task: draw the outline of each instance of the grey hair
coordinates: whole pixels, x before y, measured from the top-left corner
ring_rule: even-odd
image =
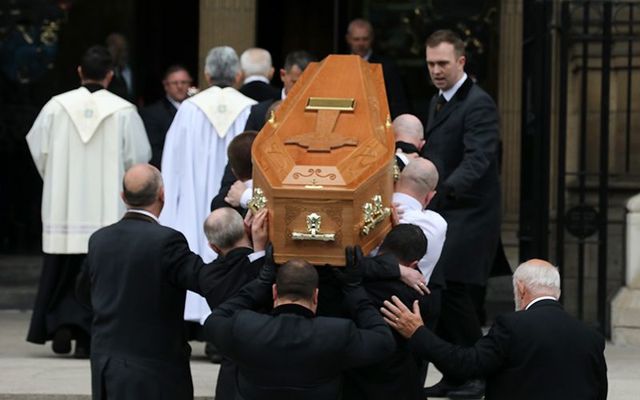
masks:
[[[235,83],[236,76],[240,71],[240,63],[237,55],[234,49],[228,46],[219,46],[211,49],[206,58],[204,72],[210,77],[211,81],[217,84],[232,85]]]
[[[240,58],[241,68],[246,77],[253,76],[263,76],[268,78],[272,68],[272,59],[270,54],[267,50],[260,48],[249,48],[243,52]]]
[[[516,287],[516,282],[520,282],[531,291],[535,294],[544,295],[549,295],[559,299],[561,293],[560,284],[560,277],[558,269],[545,261],[533,259],[522,263],[516,270],[513,275],[513,286]]]
[[[245,233],[243,219],[241,215],[234,209],[227,207],[215,210],[204,222],[204,231],[209,243],[216,246],[221,249],[230,249],[243,238]]]
[[[439,175],[437,169],[433,163],[426,159],[418,157],[410,162],[403,170],[400,176],[399,184],[411,186],[414,191],[425,194],[435,189],[439,179]]]

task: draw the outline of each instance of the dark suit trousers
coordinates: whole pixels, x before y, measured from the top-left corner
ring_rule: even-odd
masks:
[[[436,332],[438,336],[447,341],[454,344],[464,346],[473,346],[478,339],[482,336],[481,326],[479,321],[475,303],[471,293],[473,290],[472,285],[456,282],[446,281],[447,288],[442,291],[442,297],[441,314],[437,324]],[[455,383],[463,383],[453,381],[445,376],[445,380]]]

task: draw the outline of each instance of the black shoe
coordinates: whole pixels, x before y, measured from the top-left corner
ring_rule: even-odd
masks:
[[[477,379],[475,380],[470,380],[461,385],[454,389],[449,391],[446,396],[452,399],[481,399],[484,397],[485,389],[485,381]]]
[[[448,392],[459,387],[450,383],[442,379],[442,380],[430,387],[425,387],[423,393],[425,397],[447,397]]]
[[[206,342],[205,347],[205,353],[206,355],[212,363],[216,364],[220,364],[223,358],[223,357],[218,351],[216,347],[212,343]]]
[[[75,349],[73,357],[77,359],[88,359],[90,356],[90,338],[86,333],[81,333],[76,339]]]
[[[59,328],[55,333],[52,340],[52,349],[54,353],[59,354],[67,354],[71,352],[71,346],[72,334],[70,328]]]

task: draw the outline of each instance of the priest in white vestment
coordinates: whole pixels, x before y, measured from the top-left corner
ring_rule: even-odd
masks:
[[[47,340],[53,340],[53,350],[58,353],[69,353],[72,339],[76,340],[76,357],[88,356],[88,337],[92,315],[74,299],[75,278],[86,254],[90,235],[101,227],[117,222],[125,212],[125,206],[120,197],[122,179],[125,171],[134,164],[147,162],[152,154],[143,124],[134,105],[105,90],[113,76],[111,56],[103,46],[93,46],[85,53],[78,71],[82,84],[80,88],[55,96],[41,110],[26,138],[34,162],[43,180],[42,213],[44,265],[27,341],[44,344]]]
[[[227,148],[232,139],[243,131],[252,106],[256,102],[235,89],[241,82],[242,75],[237,54],[231,47],[223,46],[211,49],[206,59],[205,68],[205,75],[211,87],[184,101],[178,110],[166,137],[162,158],[162,171],[165,188],[165,203],[160,218],[161,223],[180,231],[184,234],[192,251],[200,255],[206,263],[212,261],[216,255],[209,246],[203,230],[203,224],[210,211],[209,207],[212,199],[217,194],[227,160]],[[192,292],[188,292],[185,307],[185,320],[203,323],[210,311],[205,299]]]

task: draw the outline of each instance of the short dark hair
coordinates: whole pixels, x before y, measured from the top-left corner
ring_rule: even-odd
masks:
[[[426,254],[428,245],[427,239],[421,228],[413,224],[399,224],[393,228],[385,237],[379,251],[381,254],[386,253],[391,253],[403,264],[410,264],[411,262],[418,261]]]
[[[156,201],[160,188],[162,185],[162,178],[159,172],[154,169],[153,174],[144,184],[139,190],[134,191],[127,188],[125,180],[123,178],[123,196],[126,204],[132,207],[145,207],[151,205]]]
[[[284,67],[285,71],[290,71],[293,66],[298,66],[302,72],[305,70],[309,63],[315,61],[315,57],[310,54],[309,52],[301,50],[289,52],[285,58]]]
[[[431,48],[436,47],[442,43],[447,43],[452,44],[456,53],[458,57],[465,56],[465,45],[464,41],[460,37],[460,36],[451,30],[444,29],[442,30],[438,30],[434,32],[427,38],[426,42],[426,46]]]
[[[257,131],[245,131],[234,138],[230,143],[227,149],[227,153],[229,164],[238,180],[247,180],[252,178],[252,169],[251,150],[252,144],[257,135]]]
[[[303,300],[312,300],[315,289],[317,289],[319,280],[317,271],[312,265],[305,261],[300,259],[292,259],[277,269],[276,286],[279,297],[294,301]]]
[[[95,80],[103,80],[109,71],[113,70],[113,61],[110,53],[104,46],[96,45],[89,48],[83,55],[81,63],[82,74],[84,79]]]
[[[169,66],[165,71],[163,76],[163,80],[167,80],[168,76],[176,72],[183,71],[190,75],[189,70],[188,72],[187,68],[182,65],[178,64],[176,64]]]

